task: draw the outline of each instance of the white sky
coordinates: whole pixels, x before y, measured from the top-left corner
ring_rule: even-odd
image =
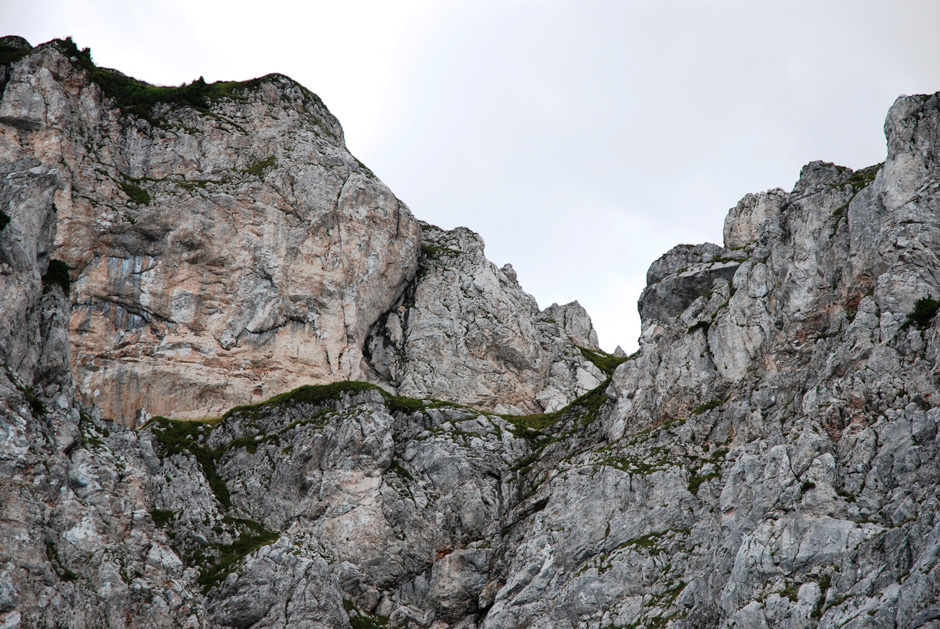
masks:
[[[272,72],[287,74],[317,93],[343,124],[349,148],[404,200],[418,218],[444,227],[469,226],[485,238],[488,257],[499,265],[512,263],[524,288],[544,306],[578,299],[592,315],[604,349],[635,349],[639,326],[636,304],[649,264],[676,243],[720,242],[724,215],[744,194],[778,186],[790,190],[803,164],[819,158],[858,169],[885,159],[882,125],[886,111],[897,95],[940,91],[940,2],[933,0],[793,0],[775,3],[740,0],[525,1],[521,0],[426,1],[352,0],[326,2],[159,0],[0,0],[0,30],[26,37],[33,45],[70,34],[80,47],[90,47],[96,62],[156,84],[180,84],[204,75],[206,80],[244,80]]]

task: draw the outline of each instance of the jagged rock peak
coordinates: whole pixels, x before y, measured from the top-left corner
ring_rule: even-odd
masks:
[[[587,314],[577,302],[540,311],[534,298],[522,290],[511,265],[499,269],[485,257],[482,237],[463,226],[449,231],[421,222],[421,253],[415,280],[391,310],[374,327],[365,350],[371,364],[380,377],[405,396],[438,398],[505,413],[531,413],[557,410],[598,385],[605,377],[578,347],[598,351],[596,333]]]

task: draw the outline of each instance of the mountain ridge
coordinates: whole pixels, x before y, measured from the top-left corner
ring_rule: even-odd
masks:
[[[940,338],[933,295],[940,295],[940,95],[900,97],[886,116],[887,159],[858,172],[821,161],[806,165],[793,189],[746,195],[726,218],[723,245],[678,245],[651,265],[639,307],[643,325],[638,352],[627,358],[600,353],[589,317],[577,303],[540,309],[520,287],[512,267],[490,264],[476,233],[421,224],[327,129],[335,119],[290,82],[275,76],[240,100],[152,106],[150,119],[114,109],[72,51],[59,42],[0,57],[0,209],[8,219],[0,228],[0,436],[0,623],[5,626],[375,627],[932,627],[940,625],[940,405]],[[213,391],[198,385],[214,378],[252,395],[219,395],[213,405],[195,406]],[[151,400],[211,420],[182,421],[144,410]],[[288,351],[307,343],[306,363]]]

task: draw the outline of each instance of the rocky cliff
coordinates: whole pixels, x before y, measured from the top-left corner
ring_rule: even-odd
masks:
[[[793,188],[746,196],[727,216],[723,245],[678,246],[651,265],[639,306],[643,324],[639,351],[628,359],[600,352],[587,315],[577,303],[540,310],[507,266],[499,270],[485,259],[478,235],[421,224],[343,145],[340,127],[315,96],[279,75],[245,83],[156,88],[99,68],[67,40],[36,47],[9,37],[0,42],[0,355],[0,627],[27,627],[935,627],[940,626],[940,452],[938,378],[940,283],[940,96],[901,97],[887,114],[887,161],[859,171],[813,161]]]
[[[242,83],[195,83],[177,88],[157,88],[94,65],[89,54],[64,41],[35,48],[8,38],[6,48],[11,59],[28,52],[7,67],[1,109],[3,162],[42,164],[52,169],[47,185],[56,213],[55,257],[70,268],[72,313],[69,326],[76,391],[83,404],[94,404],[108,417],[134,426],[154,415],[194,418],[218,415],[234,405],[258,402],[303,384],[374,377],[362,354],[370,330],[408,288],[414,293],[420,251],[438,251],[421,238],[419,225],[405,205],[345,148],[341,126],[315,95],[286,77],[277,74]],[[547,332],[564,338],[558,349],[545,353],[535,302],[516,286],[510,303],[502,304],[499,338],[478,339],[480,353],[517,346],[523,355],[496,356],[486,362],[484,382],[498,379],[500,385],[471,399],[487,408],[502,404],[534,412],[545,408],[531,401],[539,391],[548,405],[563,405],[599,380],[549,377],[557,353],[567,348],[566,370],[589,366],[558,325]],[[487,275],[481,240],[473,235],[478,256],[459,271]],[[409,390],[448,397],[446,387],[421,380]],[[455,345],[438,358],[458,366],[464,359]],[[432,334],[450,334],[437,321],[420,326]],[[463,304],[484,301],[489,294],[464,296]],[[515,384],[519,373],[520,393],[500,400]]]

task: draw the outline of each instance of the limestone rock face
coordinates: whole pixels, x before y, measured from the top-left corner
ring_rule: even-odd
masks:
[[[404,282],[414,276],[419,228],[406,207],[345,149],[341,126],[313,94],[278,74],[235,86],[203,108],[159,105],[147,115],[128,115],[99,86],[65,44],[54,42],[38,48],[11,66],[0,106],[0,154],[5,164],[29,159],[57,173],[58,185],[54,197],[58,226],[55,256],[72,267],[72,358],[79,399],[97,405],[109,417],[130,421],[155,414],[194,418],[217,414],[234,405],[257,401],[304,383],[361,378],[361,350],[370,326],[393,304]]]
[[[508,266],[498,269],[484,259],[480,237],[465,229],[446,231],[413,222],[402,207],[400,235],[411,228],[414,260],[383,300],[370,302],[362,283],[345,303],[366,372],[387,387],[352,380],[304,387],[202,422],[155,418],[142,427],[123,426],[75,391],[74,374],[87,379],[74,338],[96,338],[74,322],[88,319],[95,256],[63,277],[64,229],[100,229],[80,221],[75,206],[105,200],[106,183],[74,193],[86,171],[38,155],[81,144],[67,130],[126,137],[127,120],[77,128],[62,117],[51,127],[44,116],[85,89],[81,118],[102,102],[61,43],[29,52],[13,65],[2,101],[0,179],[0,543],[0,627],[404,627],[408,628],[709,627],[935,627],[940,620],[940,328],[938,316],[940,235],[940,97],[901,97],[887,115],[887,162],[858,172],[819,161],[806,165],[792,191],[745,196],[725,221],[725,245],[677,246],[652,265],[640,304],[643,326],[639,352],[630,357],[600,353],[586,312],[576,303],[539,310]],[[147,215],[147,207],[114,204],[108,230],[87,241],[94,247],[151,247],[153,261],[172,247]],[[266,78],[257,85],[264,98],[310,98],[292,84]],[[149,340],[143,331],[123,345],[104,345],[117,365]],[[268,102],[248,92],[209,110],[234,112]],[[207,113],[163,108],[153,122],[189,115],[193,127]],[[254,227],[277,252],[290,229],[271,234],[263,220]],[[195,364],[179,353],[159,356],[172,374]],[[144,144],[167,128],[140,119],[137,139]],[[171,183],[139,179],[156,205]],[[124,308],[145,291],[109,284]],[[157,321],[153,301],[134,315],[179,332],[181,324]],[[363,200],[383,187],[360,169]],[[63,76],[62,97],[50,86],[27,98],[24,84],[53,86]],[[280,208],[267,180],[251,189]],[[373,220],[375,209],[347,215],[342,224]],[[115,227],[118,212],[137,212],[128,226]],[[112,369],[103,352],[93,355],[100,372]],[[228,351],[242,351],[250,321]],[[229,141],[200,139],[203,153]],[[550,413],[496,416],[492,409]],[[126,383],[115,370],[108,380],[121,392]],[[372,243],[406,237],[371,233]],[[228,183],[232,200],[243,183]]]
[[[779,214],[781,209],[786,202],[787,194],[784,190],[778,188],[761,193],[746,195],[735,207],[731,209],[726,217],[724,225],[724,246],[730,249],[739,249],[756,241],[759,236],[760,226],[769,219]]]
[[[598,350],[597,335],[585,310],[576,302],[561,306],[555,304],[540,312],[534,298],[523,291],[510,264],[498,270],[485,256],[483,240],[465,227],[447,231],[422,222],[419,267],[414,284],[408,288],[394,308],[373,328],[366,350],[376,372],[405,396],[438,398],[509,413],[554,412],[601,383],[605,376],[578,348]]]

